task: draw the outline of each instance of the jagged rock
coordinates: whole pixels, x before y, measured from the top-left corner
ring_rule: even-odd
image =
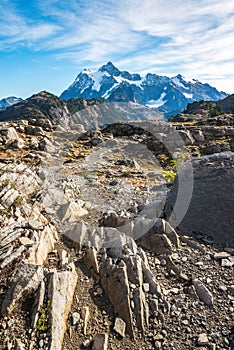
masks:
[[[51,302],[51,314],[50,318],[51,326],[51,335],[50,350],[61,350],[63,342],[64,334],[66,330],[66,324],[68,316],[72,303],[73,297],[77,282],[78,277],[75,268],[75,266],[72,262],[69,266],[69,270],[61,271],[54,271],[51,275],[49,279],[48,292],[48,297]]]
[[[212,294],[206,287],[202,282],[197,279],[194,279],[193,282],[193,284],[195,288],[195,290],[200,300],[204,302],[207,306],[212,307],[213,305],[213,296]]]
[[[18,191],[21,195],[25,196],[29,196],[40,188],[41,184],[40,178],[37,176],[35,172],[25,165],[21,163],[17,165],[8,165],[4,164],[0,169],[0,182],[5,180],[9,180],[9,184]]]
[[[173,228],[163,219],[155,219],[157,220],[151,222],[149,230],[146,234],[142,235],[142,237],[137,240],[138,243],[145,248],[151,250],[157,254],[170,254],[172,250],[172,244],[174,244],[177,248],[180,246],[180,242],[179,237]]]
[[[179,227],[180,232],[194,234],[198,233],[207,236],[211,236],[218,243],[224,246],[234,246],[234,234],[233,236],[234,217],[230,213],[230,208],[234,208],[234,184],[233,180],[234,174],[234,153],[230,152],[227,152],[203,157],[199,159],[193,159],[185,163],[179,167],[177,176],[174,182],[165,207],[168,222],[174,227]]]
[[[32,295],[38,288],[42,281],[44,277],[44,273],[43,269],[39,266],[26,264],[22,262],[16,274],[16,275],[11,282],[11,286],[8,290],[2,305],[1,314],[10,314],[14,309],[19,302],[28,297]]]
[[[126,324],[123,319],[122,319],[119,317],[118,316],[115,320],[114,329],[117,333],[123,337],[125,337],[125,334]]]
[[[29,125],[25,127],[25,133],[29,135],[38,136],[44,136],[45,134],[42,128],[43,127],[37,126]]]
[[[23,343],[20,339],[16,339],[16,345],[14,349],[17,350],[26,350],[26,344]]]
[[[96,249],[91,247],[92,248],[87,248],[85,252],[84,259],[84,263],[85,261],[86,265],[97,280],[99,279],[99,267],[97,257],[97,251]]]
[[[126,322],[126,326],[128,334],[134,338],[133,323],[130,305],[128,277],[127,274],[127,268],[126,264],[122,261],[118,266],[112,264],[109,258],[102,266],[100,270],[101,282],[103,288],[106,292],[108,296],[116,311],[122,319]]]
[[[1,200],[2,205],[6,208],[8,208],[13,205],[17,198],[21,198],[19,192],[13,188],[5,187],[1,192],[0,194]]]
[[[26,248],[24,247],[26,246],[20,246],[19,248],[14,251],[10,249],[7,253],[8,254],[4,255],[1,257],[2,261],[0,265],[0,268],[3,269],[3,268],[11,263],[18,258],[21,257]]]
[[[45,282],[42,280],[38,289],[35,296],[34,300],[34,304],[32,308],[31,321],[32,328],[34,328],[36,327],[39,315],[38,312],[40,308],[43,304],[44,300],[46,285],[45,287]]]
[[[10,128],[0,130],[0,134],[4,137],[6,141],[11,143],[12,142],[16,140],[18,140],[19,137],[14,127],[8,127]]]
[[[136,316],[137,325],[139,329],[144,333],[145,327],[146,324],[148,326],[149,319],[148,310],[148,306],[146,302],[144,293],[143,292],[144,283],[143,282],[143,274],[142,270],[141,259],[139,255],[131,256],[126,255],[123,260],[126,264],[127,268],[128,278],[129,282],[138,286],[139,287],[134,290],[133,294],[134,308],[134,312]]]
[[[228,286],[228,291],[233,297],[234,295],[234,285],[230,285],[232,286]]]
[[[195,140],[197,142],[203,142],[205,139],[204,134],[203,136],[202,130],[198,130],[200,129],[196,130],[191,130],[192,136]]]
[[[30,264],[41,265],[43,264],[47,257],[48,253],[54,249],[54,246],[58,239],[58,235],[57,231],[54,226],[50,225],[47,225],[43,230],[36,233],[35,239],[35,243],[29,252],[30,252],[30,256],[28,257],[28,261]]]
[[[170,241],[165,234],[147,234],[142,237],[142,238],[138,240],[138,243],[143,247],[149,250],[152,250],[154,253],[159,254],[170,254],[172,250],[172,246]]]
[[[128,224],[130,220],[126,217],[120,216],[118,215],[114,212],[108,212],[104,214],[103,215],[103,216],[99,222],[100,227],[101,226],[110,227],[115,227],[124,226]]]
[[[88,211],[80,206],[80,205],[74,202],[70,202],[61,206],[58,211],[58,215],[61,220],[62,224],[63,223],[66,221],[73,222],[77,221],[77,219],[83,216],[88,214]]]
[[[39,145],[39,149],[42,151],[47,152],[52,154],[56,152],[55,146],[48,138],[44,137],[42,141],[40,141]]]
[[[108,350],[108,334],[104,333],[102,334],[97,334],[94,338],[93,344],[92,346],[92,350]]]
[[[69,261],[70,256],[68,252],[67,251],[63,249],[62,251],[59,251],[59,257],[61,266],[66,265],[70,262]]]

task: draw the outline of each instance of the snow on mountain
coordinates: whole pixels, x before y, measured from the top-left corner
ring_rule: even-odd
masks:
[[[12,105],[23,101],[21,98],[18,98],[14,96],[9,96],[11,97],[4,98],[1,100],[0,101],[0,110],[3,110]]]
[[[164,104],[165,103],[164,98],[167,95],[165,94],[167,93],[163,92],[158,100],[153,100],[147,101],[149,102],[145,105],[152,108],[158,108]]]
[[[201,100],[217,100],[225,98],[227,94],[223,92],[219,92],[216,88],[212,87],[208,84],[204,84],[194,79],[185,78],[180,74],[171,78],[150,73],[143,77],[136,73],[132,74],[126,71],[121,71],[109,61],[95,72],[85,69],[79,74],[72,85],[60,95],[65,100],[76,97],[91,98],[105,98],[115,102],[133,102],[145,105],[153,108],[157,108],[167,116],[179,113],[186,107],[188,103]]]

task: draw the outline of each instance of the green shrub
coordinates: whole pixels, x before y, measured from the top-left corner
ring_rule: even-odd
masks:
[[[38,320],[36,325],[36,329],[40,331],[45,332],[48,330],[49,322],[49,318],[50,308],[51,304],[49,299],[47,302],[47,305],[44,307],[40,307],[40,309],[38,311],[39,315]]]
[[[5,179],[4,181],[3,179],[2,186],[3,188],[9,185],[10,183],[10,179]]]

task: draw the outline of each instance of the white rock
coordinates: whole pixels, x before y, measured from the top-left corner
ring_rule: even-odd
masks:
[[[79,313],[78,312],[74,312],[72,315],[72,324],[75,325],[78,323],[79,323],[81,317]]]
[[[82,318],[84,322],[84,325],[83,330],[85,336],[87,332],[87,330],[88,322],[90,317],[90,313],[89,308],[90,307],[84,306],[82,310]]]
[[[69,270],[57,272],[58,271],[53,272],[49,281],[48,292],[48,296],[51,303],[51,341],[50,350],[61,350],[63,342],[64,334],[66,330],[66,324],[69,312],[72,304],[74,292],[76,287],[78,277],[76,272],[74,263],[72,263]]]
[[[74,202],[70,202],[61,206],[58,211],[58,215],[62,222],[63,223],[66,221],[72,222],[76,222],[78,218],[88,214],[88,211],[80,206],[80,205]]]
[[[232,267],[233,265],[233,263],[228,259],[222,259],[221,262],[221,266],[224,267]]]
[[[143,283],[143,289],[145,293],[149,293],[150,287],[149,283]]]
[[[47,225],[49,226],[45,226],[44,230],[39,232],[37,231],[35,239],[39,239],[38,240],[30,250],[30,255],[27,261],[31,264],[40,265],[44,265],[43,264],[47,257],[48,253],[54,249],[54,246],[58,239],[58,235],[56,229],[51,225]]]
[[[209,341],[206,333],[201,333],[203,334],[199,334],[198,339],[198,345],[202,346],[204,345],[208,345],[209,343]]]
[[[32,246],[34,243],[32,240],[27,237],[20,237],[19,240],[22,245],[28,246]]]
[[[125,334],[126,324],[121,318],[117,317],[115,320],[114,331],[116,332],[123,337],[125,337]]]

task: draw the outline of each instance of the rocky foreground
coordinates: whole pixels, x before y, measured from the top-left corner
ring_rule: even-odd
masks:
[[[233,204],[233,173],[234,165],[233,142],[233,117],[223,115],[210,125],[204,124],[202,119],[170,123],[153,122],[115,123],[101,130],[85,131],[81,125],[71,128],[43,119],[0,123],[0,286],[0,349],[36,350],[43,349],[90,349],[94,350],[119,349],[232,349],[234,345],[234,286],[233,277],[234,255],[231,208]],[[195,196],[189,201],[184,221],[178,222],[175,194],[181,191],[178,185],[182,176],[192,169],[194,174],[193,183]],[[180,167],[174,183],[175,170],[181,159],[188,161]]]

